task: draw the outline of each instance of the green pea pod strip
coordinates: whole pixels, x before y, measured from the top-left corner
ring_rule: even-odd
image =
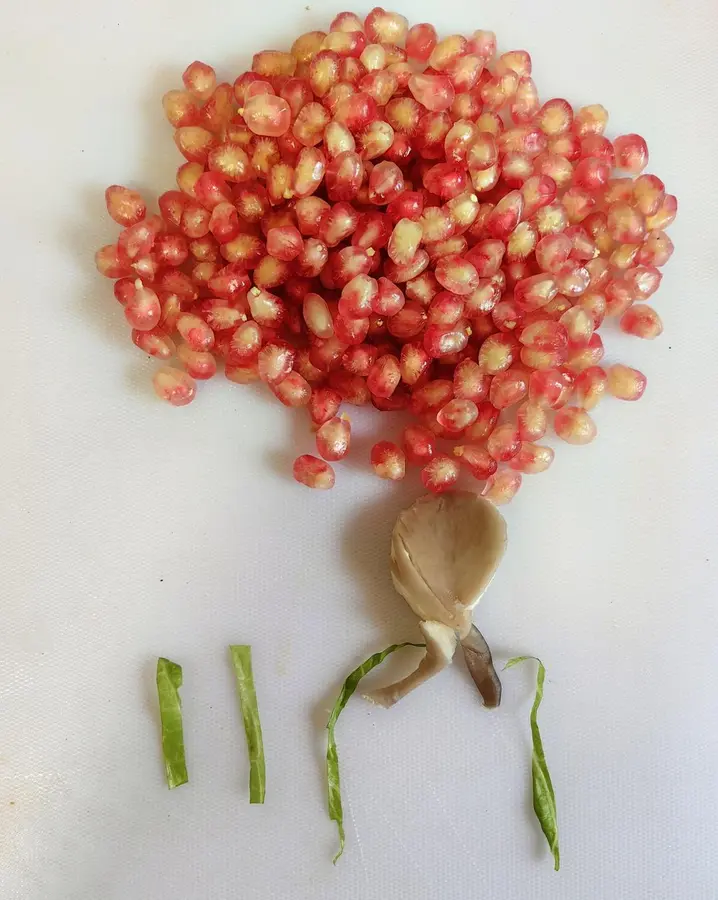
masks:
[[[527,660],[535,660],[538,664],[536,693],[530,716],[530,723],[532,738],[532,780],[533,808],[554,858],[554,867],[557,872],[560,867],[560,861],[556,801],[553,787],[546,761],[537,719],[537,713],[543,697],[544,684],[546,669],[539,658],[528,656],[511,658],[504,668],[506,669]]]
[[[345,842],[345,834],[343,824],[343,810],[341,798],[339,767],[335,737],[335,725],[340,714],[357,688],[359,683],[364,676],[383,662],[386,657],[398,649],[409,646],[414,647],[423,647],[423,644],[406,642],[392,645],[380,652],[375,653],[354,670],[347,677],[333,708],[327,724],[328,736],[326,760],[327,764],[327,780],[329,815],[331,820],[337,823],[339,838],[339,849],[333,860],[335,864],[343,853]]]
[[[161,722],[161,737],[166,776],[168,787],[172,789],[188,782],[188,778],[185,755],[181,703],[179,690],[183,682],[181,666],[165,658],[158,658],[156,676]]]
[[[266,775],[262,733],[251,660],[251,647],[247,645],[231,645],[230,652],[235,674],[246,736],[250,766],[249,777],[249,786],[250,804],[263,804],[265,799],[266,783]]]

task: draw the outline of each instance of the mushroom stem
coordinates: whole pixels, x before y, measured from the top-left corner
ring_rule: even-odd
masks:
[[[444,669],[451,663],[458,644],[458,639],[453,629],[441,623],[440,622],[420,622],[420,628],[426,641],[426,653],[415,670],[407,676],[395,683],[363,695],[370,701],[387,708],[392,706],[411,691]]]

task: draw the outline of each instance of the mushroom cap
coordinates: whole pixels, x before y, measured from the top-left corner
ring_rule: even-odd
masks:
[[[471,623],[471,612],[489,585],[504,554],[507,540],[505,520],[494,505],[484,498],[471,492],[459,491],[422,497],[399,515],[392,534],[391,553],[391,571],[395,588],[421,620],[440,622],[455,629],[461,638],[468,633]]]

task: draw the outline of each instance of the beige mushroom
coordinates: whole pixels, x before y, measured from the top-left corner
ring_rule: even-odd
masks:
[[[419,618],[426,645],[426,652],[416,670],[400,681],[366,695],[370,700],[384,706],[390,706],[451,663],[458,644],[462,644],[470,671],[487,705],[496,706],[500,699],[500,683],[493,668],[490,651],[482,636],[472,623],[472,612],[490,583],[504,554],[506,545],[506,523],[494,504],[469,491],[425,496],[399,515],[392,534],[391,569],[394,586]]]

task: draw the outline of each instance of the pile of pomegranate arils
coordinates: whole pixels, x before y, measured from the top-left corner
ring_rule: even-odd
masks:
[[[124,228],[117,243],[97,251],[98,270],[113,280],[137,347],[162,361],[176,357],[183,368],[164,366],[154,376],[155,393],[176,407],[195,397],[196,380],[214,377],[221,358],[227,378],[240,384],[262,380],[285,406],[309,408],[319,456],[300,455],[294,463],[294,479],[312,488],[331,488],[336,478],[331,464],[349,451],[351,426],[340,405],[372,403],[379,411],[408,410],[417,420],[403,431],[402,445],[382,440],[371,449],[371,465],[382,479],[403,479],[407,462],[418,465],[425,488],[440,493],[456,484],[461,464],[485,485],[484,494],[495,503],[508,502],[520,488],[522,473],[538,473],[551,465],[554,450],[538,443],[549,424],[566,443],[588,444],[597,433],[590,411],[605,394],[636,401],[645,390],[646,376],[627,365],[600,366],[605,351],[598,330],[605,318],[616,318],[623,332],[650,340],[661,333],[663,324],[647,301],[657,289],[674,246],[664,230],[675,219],[677,202],[655,175],[643,174],[649,156],[640,135],[604,136],[609,114],[599,103],[575,111],[565,99],[539,100],[530,55],[522,49],[496,56],[496,35],[486,30],[439,39],[432,24],[409,26],[404,16],[375,7],[365,19],[343,11],[328,31],[300,35],[289,52],[261,51],[234,83],[218,83],[212,67],[196,61],[183,73],[184,88],[163,96],[164,109],[185,162],[177,171],[177,188],[159,197],[160,215],[149,215],[139,193],[117,185],[105,192],[109,215]],[[441,441],[453,442],[453,454],[441,451]]]

